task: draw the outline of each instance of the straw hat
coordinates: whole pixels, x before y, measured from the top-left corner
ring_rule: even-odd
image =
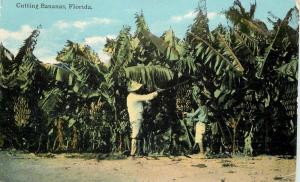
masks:
[[[131,92],[139,90],[143,85],[144,84],[141,84],[135,81],[131,81],[129,84],[128,89],[129,92]]]

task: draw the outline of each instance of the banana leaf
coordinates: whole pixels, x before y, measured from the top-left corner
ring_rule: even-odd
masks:
[[[276,69],[276,70],[280,75],[284,75],[289,77],[290,79],[294,80],[298,80],[298,59],[294,58],[294,59],[290,61],[290,62],[283,65]]]
[[[133,80],[146,85],[149,87],[147,88],[153,88],[161,86],[163,86],[163,84],[173,79],[174,75],[172,71],[169,69],[168,68],[156,65],[157,66],[134,66],[125,68],[126,76],[128,79]]]

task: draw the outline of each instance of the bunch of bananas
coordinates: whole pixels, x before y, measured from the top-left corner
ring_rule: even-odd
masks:
[[[290,116],[295,116],[297,113],[297,84],[287,84],[285,87],[285,92],[283,93],[281,102],[284,106],[286,110],[287,115]]]
[[[191,90],[187,90],[183,91],[178,90],[178,92],[176,94],[176,109],[178,114],[181,115],[182,115],[183,112],[188,112],[192,110],[192,101],[191,103],[192,96],[192,92]]]
[[[29,123],[30,113],[31,115],[31,110],[29,108],[28,102],[25,97],[20,96],[15,100],[14,107],[15,117],[14,115],[15,120],[15,124],[19,127],[24,127]]]
[[[104,103],[100,101],[100,99],[96,102],[92,102],[91,105],[90,110],[89,110],[91,118],[93,119],[97,118],[97,117],[101,111],[103,107]]]

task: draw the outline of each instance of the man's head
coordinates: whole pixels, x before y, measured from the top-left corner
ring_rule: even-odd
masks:
[[[130,92],[134,92],[139,90],[143,85],[144,84],[141,84],[135,81],[130,81],[128,85],[128,91]]]

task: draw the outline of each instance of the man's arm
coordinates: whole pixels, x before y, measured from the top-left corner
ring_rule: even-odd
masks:
[[[148,101],[154,99],[158,94],[158,92],[152,92],[152,93],[144,95],[140,95],[136,94],[133,95],[134,99],[138,101]]]
[[[192,118],[196,116],[201,110],[199,107],[195,112],[190,113],[186,113],[186,116]]]

